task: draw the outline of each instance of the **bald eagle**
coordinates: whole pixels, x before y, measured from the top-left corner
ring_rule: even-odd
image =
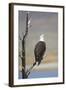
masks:
[[[40,40],[35,46],[34,52],[35,58],[35,62],[38,62],[38,66],[41,62],[41,60],[42,60],[46,50],[46,44],[44,40],[44,35],[42,35],[44,34],[40,35]]]

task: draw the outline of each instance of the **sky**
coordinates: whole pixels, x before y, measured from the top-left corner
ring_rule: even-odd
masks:
[[[44,34],[44,39],[46,43],[46,49],[47,47],[46,52],[44,58],[42,62],[42,64],[52,63],[56,63],[57,64],[58,62],[58,13],[46,12],[29,12],[29,17],[27,18],[31,18],[31,27],[28,28],[28,35],[27,35],[25,48],[26,50],[26,63],[27,65],[31,65],[35,60],[34,54],[34,50],[35,46],[39,40],[40,39],[40,35],[43,34]],[[24,32],[25,34],[26,26],[26,13],[28,12],[24,11],[19,11],[19,18],[18,16],[19,20],[19,34],[22,39]],[[21,50],[21,44],[19,40],[19,50]],[[57,67],[57,65],[55,66]],[[21,61],[20,62],[21,64]]]

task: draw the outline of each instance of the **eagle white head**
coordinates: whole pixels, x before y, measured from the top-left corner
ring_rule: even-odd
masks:
[[[44,41],[44,34],[41,34],[40,37],[40,41]]]

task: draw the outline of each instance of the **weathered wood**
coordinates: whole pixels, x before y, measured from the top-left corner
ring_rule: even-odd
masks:
[[[22,78],[25,79],[23,78],[28,78],[29,75],[31,70],[32,70],[32,68],[36,65],[36,61],[29,69],[29,70],[26,71],[26,65],[25,52],[25,48],[26,38],[28,34],[28,12],[26,15],[26,29],[25,33],[23,37],[22,44],[22,68],[23,66],[22,71]]]
[[[25,55],[25,47],[26,37],[28,33],[28,14],[27,12],[26,19],[26,29],[25,33],[23,37],[22,44],[22,67],[25,67],[23,68],[22,69],[22,78],[27,78],[26,69],[25,68],[26,64]]]

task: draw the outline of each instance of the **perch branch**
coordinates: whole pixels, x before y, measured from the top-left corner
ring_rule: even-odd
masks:
[[[36,64],[36,62],[34,62],[32,66],[26,71],[27,76],[28,76],[33,68]]]

